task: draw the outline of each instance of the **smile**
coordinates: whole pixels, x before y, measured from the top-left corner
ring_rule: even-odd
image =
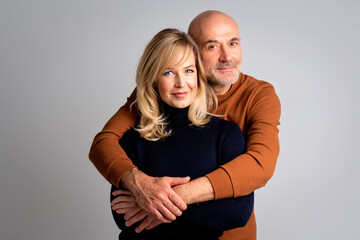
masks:
[[[188,92],[175,92],[177,93],[173,93],[171,94],[178,98],[183,98],[187,96]]]
[[[229,67],[216,68],[218,69],[216,70],[223,71],[231,71],[235,68],[231,66]]]

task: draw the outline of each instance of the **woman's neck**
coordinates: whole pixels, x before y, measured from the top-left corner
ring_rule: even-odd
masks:
[[[190,122],[188,118],[188,113],[189,107],[183,108],[175,108],[163,102],[162,104],[163,112],[167,117],[167,120],[170,126],[188,125]]]

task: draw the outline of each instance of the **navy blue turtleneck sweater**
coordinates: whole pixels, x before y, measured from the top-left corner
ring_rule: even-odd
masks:
[[[171,135],[157,141],[148,141],[140,137],[138,132],[133,129],[127,130],[119,142],[128,156],[139,169],[150,176],[159,177],[165,176],[178,177],[189,176],[193,179],[203,176],[239,155],[245,152],[245,140],[239,127],[234,123],[226,121],[216,117],[212,117],[209,123],[202,127],[191,125],[187,117],[188,109],[177,109],[164,104],[163,110],[167,115],[168,126],[172,131]],[[129,228],[125,226],[124,215],[113,212],[113,216],[116,223],[122,231],[118,239],[218,239],[224,231],[245,225],[250,217],[253,209],[254,198],[253,193],[247,196],[230,199],[225,199],[190,205],[183,215],[169,224],[162,224],[151,230],[145,230],[139,234],[134,232],[136,225]],[[112,186],[112,191],[116,190],[116,186]],[[111,194],[111,200],[115,198]]]

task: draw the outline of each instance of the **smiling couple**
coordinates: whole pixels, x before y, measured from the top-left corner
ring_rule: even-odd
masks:
[[[256,239],[256,226],[253,208],[255,190],[265,185],[274,172],[279,151],[278,129],[280,114],[280,102],[272,85],[241,73],[241,53],[240,38],[237,24],[230,16],[218,11],[205,11],[194,18],[189,27],[187,34],[175,29],[165,29],[156,34],[146,47],[139,63],[136,76],[136,88],[125,105],[121,107],[96,136],[91,147],[89,157],[98,170],[112,185],[111,204],[115,221],[121,230],[120,239]]]

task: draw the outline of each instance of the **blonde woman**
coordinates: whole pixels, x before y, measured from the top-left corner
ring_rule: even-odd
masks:
[[[124,134],[119,143],[137,168],[150,176],[159,177],[165,176],[198,178],[214,170],[219,166],[233,159],[245,151],[245,141],[240,129],[235,123],[225,121],[209,114],[208,110],[216,107],[216,98],[211,89],[207,84],[198,49],[196,45],[188,35],[176,29],[165,29],[154,36],[144,51],[138,66],[136,78],[136,99],[132,106],[132,111],[138,112],[138,124]],[[244,197],[205,202],[197,205],[189,205],[187,210],[173,222],[156,226],[155,228],[136,233],[135,226],[125,226],[124,214],[124,206],[119,202],[113,206],[113,215],[116,223],[122,231],[118,239],[217,239],[222,235],[223,231],[238,227],[245,226],[253,210],[253,193]],[[151,217],[144,214],[144,221]],[[113,185],[112,192],[118,189]]]

